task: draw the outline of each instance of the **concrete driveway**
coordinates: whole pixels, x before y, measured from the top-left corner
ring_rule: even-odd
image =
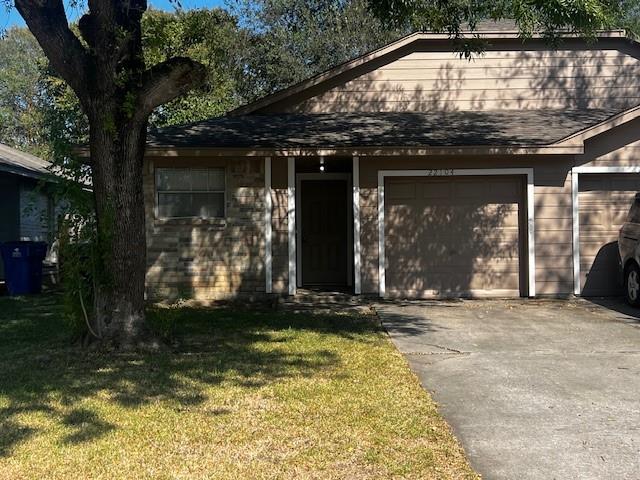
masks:
[[[441,412],[450,424],[476,470],[488,479],[640,479],[640,322],[639,313],[616,301],[607,301],[599,305],[585,301],[488,300],[484,301],[421,302],[387,302],[375,307],[396,346],[405,356],[425,387],[439,404]]]

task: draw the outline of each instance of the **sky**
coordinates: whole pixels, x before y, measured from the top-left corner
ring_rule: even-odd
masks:
[[[7,11],[3,5],[3,2],[0,1],[0,32],[5,29],[15,26],[25,26],[24,21],[15,9]],[[180,0],[183,8],[187,9],[222,6],[225,4],[224,0]],[[148,0],[150,6],[157,9],[171,11],[175,11],[175,6],[168,0]],[[76,20],[82,13],[82,9],[74,9],[68,6],[67,13],[70,20]],[[69,3],[65,0],[67,4]]]

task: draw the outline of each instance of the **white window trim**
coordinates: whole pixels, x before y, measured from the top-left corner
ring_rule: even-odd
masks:
[[[221,221],[227,219],[227,171],[225,167],[214,166],[192,167],[170,167],[162,166],[162,167],[153,167],[154,187],[155,196],[154,207],[154,216],[156,220],[168,221],[175,220],[188,220]],[[181,216],[183,217],[161,217],[159,214],[159,195],[162,193],[223,193],[223,215],[219,217]],[[204,191],[201,190],[193,191],[194,190],[186,191],[177,190],[163,191],[158,190],[158,170],[166,169],[167,170],[182,170],[215,169],[219,169],[223,170],[224,186],[222,191],[218,190]]]
[[[581,166],[579,167],[573,167],[571,171],[572,199],[572,218],[573,262],[573,271],[574,295],[581,295],[580,244],[579,205],[579,174],[635,174],[640,173],[640,166]]]
[[[436,177],[459,176],[478,176],[519,175],[526,176],[527,240],[528,253],[527,264],[528,271],[527,280],[527,287],[528,297],[536,297],[535,266],[535,214],[534,191],[534,168],[506,168],[504,169],[435,169],[413,170],[378,170],[378,239],[379,261],[378,265],[379,287],[379,296],[384,298],[386,294],[386,267],[385,244],[385,203],[384,182],[386,177]]]
[[[272,293],[272,214],[273,209],[272,196],[272,172],[271,157],[265,157],[264,174],[264,201],[265,209],[264,213],[265,231],[265,292],[268,294]]]

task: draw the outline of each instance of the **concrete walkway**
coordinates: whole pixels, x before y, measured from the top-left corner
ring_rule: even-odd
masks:
[[[599,305],[583,301],[540,301],[530,300],[494,301],[418,302],[379,303],[376,308],[393,341],[440,406],[440,410],[462,443],[473,466],[487,479],[640,479],[640,320],[640,313],[614,301]]]

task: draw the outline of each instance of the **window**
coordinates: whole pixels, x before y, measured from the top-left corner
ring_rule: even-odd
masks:
[[[225,168],[157,168],[156,173],[157,205],[157,214],[159,218],[223,218],[225,214]]]

